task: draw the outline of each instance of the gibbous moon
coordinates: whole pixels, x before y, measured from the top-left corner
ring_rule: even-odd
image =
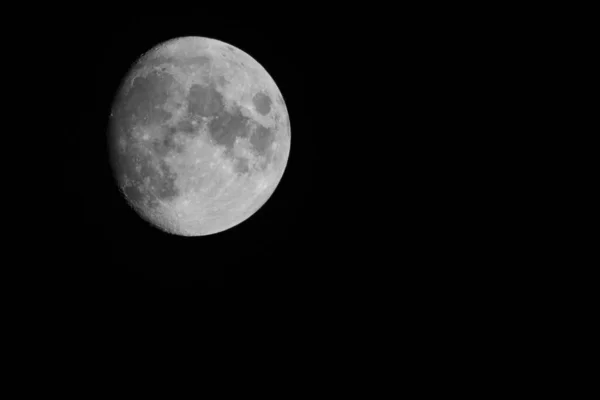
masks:
[[[288,115],[283,98],[273,79],[260,64],[244,51],[217,40],[197,37],[183,37],[161,44],[143,54],[124,79],[113,106],[110,137],[112,164],[118,184],[126,200],[141,216],[159,228],[178,235],[192,236],[209,235],[224,231],[243,222],[265,204],[282,178],[290,151],[290,128]]]

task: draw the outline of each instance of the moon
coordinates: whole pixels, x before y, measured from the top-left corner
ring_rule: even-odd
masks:
[[[281,180],[289,157],[291,136],[288,112],[282,95],[270,74],[250,55],[231,45],[215,39],[196,37],[183,37],[159,44],[140,57],[123,79],[112,108],[109,139],[112,167],[120,190],[129,205],[142,217],[158,228],[177,235],[188,236],[210,235],[225,231],[245,221],[267,202]]]

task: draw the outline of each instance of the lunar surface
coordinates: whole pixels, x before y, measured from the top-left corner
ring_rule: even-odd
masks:
[[[118,184],[126,200],[141,216],[160,228],[175,234],[189,236],[208,235],[221,232],[239,224],[251,216],[269,199],[283,175],[290,150],[290,132],[289,119],[283,98],[274,81],[264,68],[248,54],[228,44],[212,39],[193,37],[184,37],[161,44],[144,54],[125,77],[113,107],[111,122],[110,143],[113,167]]]

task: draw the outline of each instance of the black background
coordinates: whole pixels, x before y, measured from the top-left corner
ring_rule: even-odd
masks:
[[[79,22],[71,27],[80,33],[70,39],[71,55],[83,68],[68,68],[68,85],[56,89],[81,94],[71,101],[75,121],[64,127],[69,139],[62,148],[63,177],[65,208],[54,250],[67,267],[66,279],[78,283],[79,290],[133,296],[141,292],[152,294],[162,290],[219,290],[230,285],[241,289],[286,282],[292,285],[301,266],[309,256],[315,205],[311,204],[315,155],[311,140],[319,116],[308,112],[306,89],[311,81],[311,68],[306,68],[307,56],[302,50],[304,38],[298,38],[292,29],[279,31],[253,24],[198,23],[179,16],[150,23],[148,17],[115,19],[105,24]],[[107,144],[111,106],[120,83],[130,67],[142,54],[161,42],[184,36],[201,36],[217,39],[244,50],[265,67],[281,90],[289,112],[292,139],[290,157],[283,177],[269,201],[246,221],[222,233],[200,237],[182,237],[166,233],[146,222],[129,207],[116,186],[110,164]]]
[[[47,278],[47,288],[36,288],[35,308],[46,302],[52,319],[64,305],[75,311],[67,316],[77,327],[61,337],[81,336],[80,316],[91,315],[90,332],[100,331],[94,307],[112,319],[115,308],[102,306],[128,304],[127,318],[145,309],[152,313],[158,297],[169,314],[184,309],[186,321],[205,321],[198,311],[201,301],[175,303],[179,295],[225,288],[215,302],[236,297],[239,301],[222,316],[236,321],[235,311],[248,310],[249,319],[257,319],[256,298],[268,292],[269,318],[281,328],[272,331],[287,340],[284,330],[300,334],[285,346],[305,350],[311,336],[328,347],[340,342],[346,356],[355,357],[354,344],[381,344],[379,321],[392,321],[426,342],[417,351],[436,343],[448,344],[453,332],[464,336],[459,316],[462,312],[481,334],[481,316],[493,316],[490,330],[495,330],[499,320],[485,298],[493,295],[501,307],[511,300],[530,316],[536,314],[549,296],[537,296],[536,289],[542,286],[561,293],[561,286],[540,283],[552,263],[540,263],[540,254],[554,255],[553,250],[530,248],[536,233],[522,229],[521,221],[492,222],[504,205],[490,204],[480,190],[480,181],[494,182],[478,162],[472,163],[467,153],[490,154],[461,133],[475,122],[477,140],[497,121],[473,119],[472,102],[488,106],[483,97],[470,95],[471,75],[481,64],[480,49],[489,48],[499,60],[504,58],[479,30],[445,12],[435,21],[428,9],[420,20],[408,12],[398,20],[398,11],[383,10],[370,19],[361,6],[356,19],[339,12],[326,21],[327,30],[343,40],[314,32],[314,11],[299,27],[287,24],[294,17],[289,10],[263,29],[251,19],[233,22],[228,16],[216,20],[191,9],[190,16],[144,15],[100,17],[48,18],[43,30],[20,49],[31,58],[32,75],[22,75],[23,58],[7,60],[21,93],[25,78],[34,84],[23,103],[31,120],[19,121],[18,130],[49,138],[47,171],[36,169],[22,180],[33,187],[35,208],[9,210],[36,216],[56,215],[54,224],[31,221],[20,252],[36,253],[35,272],[20,257],[6,263],[28,275],[27,287],[35,277]],[[248,52],[266,67],[283,93],[291,118],[292,148],[285,175],[271,199],[253,218],[222,234],[196,238],[181,238],[159,232],[130,211],[114,186],[106,152],[106,131],[110,105],[123,75],[139,55],[164,40],[187,35],[207,36],[228,42]],[[390,40],[373,49],[382,36],[360,41],[369,24],[389,27]],[[322,340],[328,322],[331,326],[346,316],[349,322],[332,340]],[[456,48],[469,42],[453,34],[458,26],[481,43],[465,46],[465,56]],[[479,90],[506,72],[495,72],[471,83]],[[381,123],[383,127],[322,127],[328,120],[334,124]],[[55,164],[60,164],[65,193],[56,190]],[[475,179],[455,168],[457,158],[468,170],[484,171]],[[535,297],[535,307],[524,308],[518,292]],[[352,152],[338,148],[355,139],[361,151]],[[42,120],[32,104],[55,113]],[[49,244],[51,254],[31,240],[32,235]],[[31,160],[22,156],[27,147],[18,148],[19,166]],[[20,289],[9,308],[31,292]],[[295,312],[286,293],[293,293],[300,312]],[[118,337],[124,330],[120,327],[101,338]],[[530,266],[540,264],[544,271],[527,274]],[[497,31],[503,37],[507,23],[503,17]],[[335,224],[330,215],[343,214],[342,223]],[[365,328],[374,332],[374,340],[365,340]],[[362,336],[347,344],[339,338],[354,338],[353,332]],[[234,329],[238,339],[247,334],[245,329]],[[45,335],[48,325],[31,331]],[[38,43],[49,49],[41,58]],[[383,21],[379,14],[388,14],[394,21]],[[173,325],[158,323],[148,331]],[[337,110],[320,108],[337,102]],[[64,296],[63,305],[49,300]],[[378,88],[392,97],[377,96]],[[347,21],[347,27],[335,26],[338,21]],[[363,105],[376,106],[371,114]],[[451,335],[440,341],[439,332]],[[371,223],[360,225],[359,217]]]

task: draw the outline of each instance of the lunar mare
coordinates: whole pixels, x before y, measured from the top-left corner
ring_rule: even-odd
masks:
[[[258,210],[271,196],[284,172],[290,148],[289,119],[283,98],[273,79],[259,63],[246,53],[228,44],[212,39],[189,37],[172,40],[158,46],[143,55],[123,81],[121,90],[115,102],[110,140],[113,148],[113,165],[120,188],[130,205],[153,224],[175,234],[194,236],[218,233],[241,223]],[[257,92],[265,92],[271,101],[268,114],[260,115],[252,100]]]

